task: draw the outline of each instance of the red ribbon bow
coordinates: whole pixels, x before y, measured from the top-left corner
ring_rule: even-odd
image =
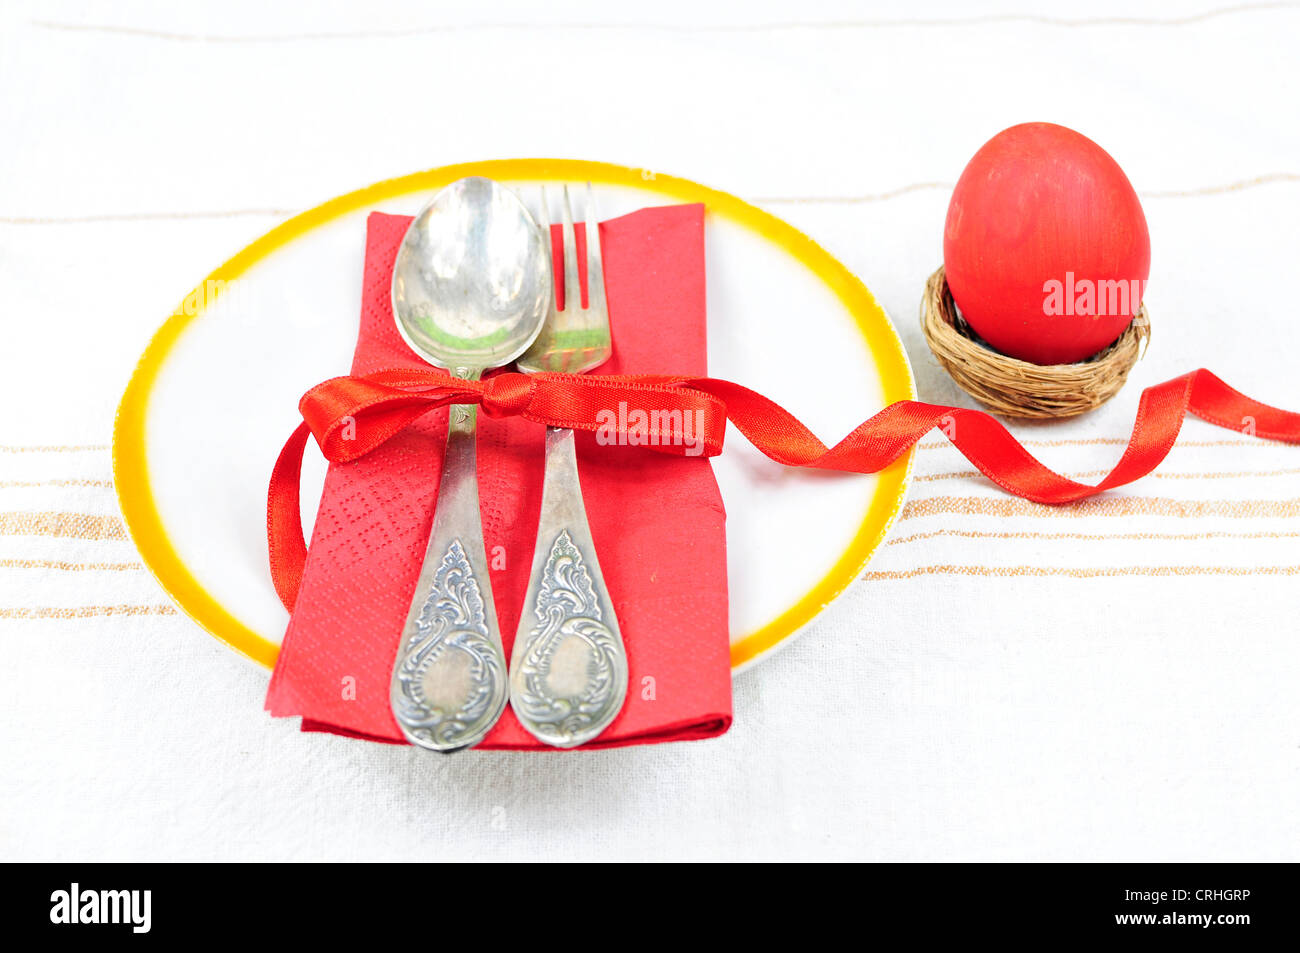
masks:
[[[454,404],[477,404],[485,414],[495,417],[518,416],[548,426],[608,432],[611,438],[643,443],[670,453],[698,452],[701,440],[706,455],[715,455],[722,450],[727,410],[722,401],[698,386],[692,378],[652,375],[600,376],[589,375],[501,373],[482,381],[460,379],[438,369],[390,370],[359,377],[338,377],[314,387],[300,400],[299,409],[327,459],[342,463],[365,455],[433,408]]]
[[[433,368],[334,378],[312,388],[298,404],[304,420],[282,449],[272,474],[268,496],[268,540],[273,581],[280,599],[291,612],[301,580],[307,550],[301,529],[299,481],[307,434],[314,435],[325,457],[335,464],[354,460],[373,450],[432,409],[450,404],[477,404],[488,416],[521,416],[538,424],[597,432],[611,442],[641,445],[666,453],[715,455],[721,452],[727,419],[769,458],[786,465],[866,473],[877,472],[901,456],[929,430],[938,427],[981,472],[1010,493],[1047,505],[1073,502],[1131,482],[1151,472],[1172,449],[1187,412],[1216,425],[1267,439],[1300,444],[1300,415],[1263,404],[1236,391],[1205,368],[1143,390],[1128,447],[1112,471],[1096,485],[1080,484],[1040,464],[995,418],[985,412],[908,400],[889,405],[830,449],[790,413],[753,390],[719,379],[653,375],[618,376],[502,373],[482,381],[465,380]]]

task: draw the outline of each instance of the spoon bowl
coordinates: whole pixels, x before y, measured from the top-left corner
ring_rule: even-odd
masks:
[[[425,360],[462,376],[476,376],[484,370],[509,364],[526,351],[537,336],[547,316],[552,293],[551,253],[535,221],[514,193],[491,180],[473,176],[448,185],[411,222],[395,261],[392,286],[393,310],[399,332],[410,347]]]

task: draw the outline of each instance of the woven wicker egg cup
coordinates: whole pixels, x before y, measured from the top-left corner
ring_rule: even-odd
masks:
[[[978,340],[957,309],[941,267],[928,279],[921,309],[921,326],[931,351],[961,388],[996,413],[1020,418],[1058,418],[1078,415],[1101,405],[1121,389],[1131,369],[1144,351],[1150,335],[1150,323],[1144,303],[1124,333],[1106,349],[1080,364],[1038,365],[1001,354]]]

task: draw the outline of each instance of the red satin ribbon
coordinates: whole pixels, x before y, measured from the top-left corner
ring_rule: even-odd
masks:
[[[279,599],[292,611],[302,577],[307,548],[301,529],[299,490],[301,464],[308,434],[314,435],[327,460],[346,463],[368,453],[432,409],[454,403],[473,403],[489,416],[518,416],[543,425],[602,432],[611,439],[676,454],[721,452],[727,419],[769,458],[786,465],[866,473],[876,472],[894,461],[931,429],[938,427],[981,472],[1010,493],[1047,505],[1073,502],[1134,481],[1151,472],[1172,449],[1187,412],[1219,426],[1274,440],[1300,444],[1300,415],[1262,404],[1236,391],[1205,368],[1145,389],[1127,448],[1112,472],[1094,486],[1076,482],[1040,464],[993,416],[981,411],[906,400],[889,405],[830,449],[786,410],[751,389],[719,379],[648,375],[618,376],[502,373],[483,381],[465,381],[433,368],[334,378],[314,387],[298,405],[304,420],[282,449],[272,474],[268,496],[267,528],[272,576]]]

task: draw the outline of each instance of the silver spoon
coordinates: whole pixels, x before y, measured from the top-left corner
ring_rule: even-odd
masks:
[[[547,317],[553,282],[549,248],[532,217],[513,193],[489,179],[473,176],[448,185],[413,219],[396,257],[392,287],[393,310],[400,335],[420,357],[465,379],[478,379],[483,371],[511,363],[532,344]],[[398,725],[409,742],[431,750],[452,751],[479,743],[498,719],[508,699],[507,669],[495,613],[482,533],[475,464],[475,405],[455,405],[450,408],[448,438],[433,527],[397,655],[390,687],[390,704]]]

